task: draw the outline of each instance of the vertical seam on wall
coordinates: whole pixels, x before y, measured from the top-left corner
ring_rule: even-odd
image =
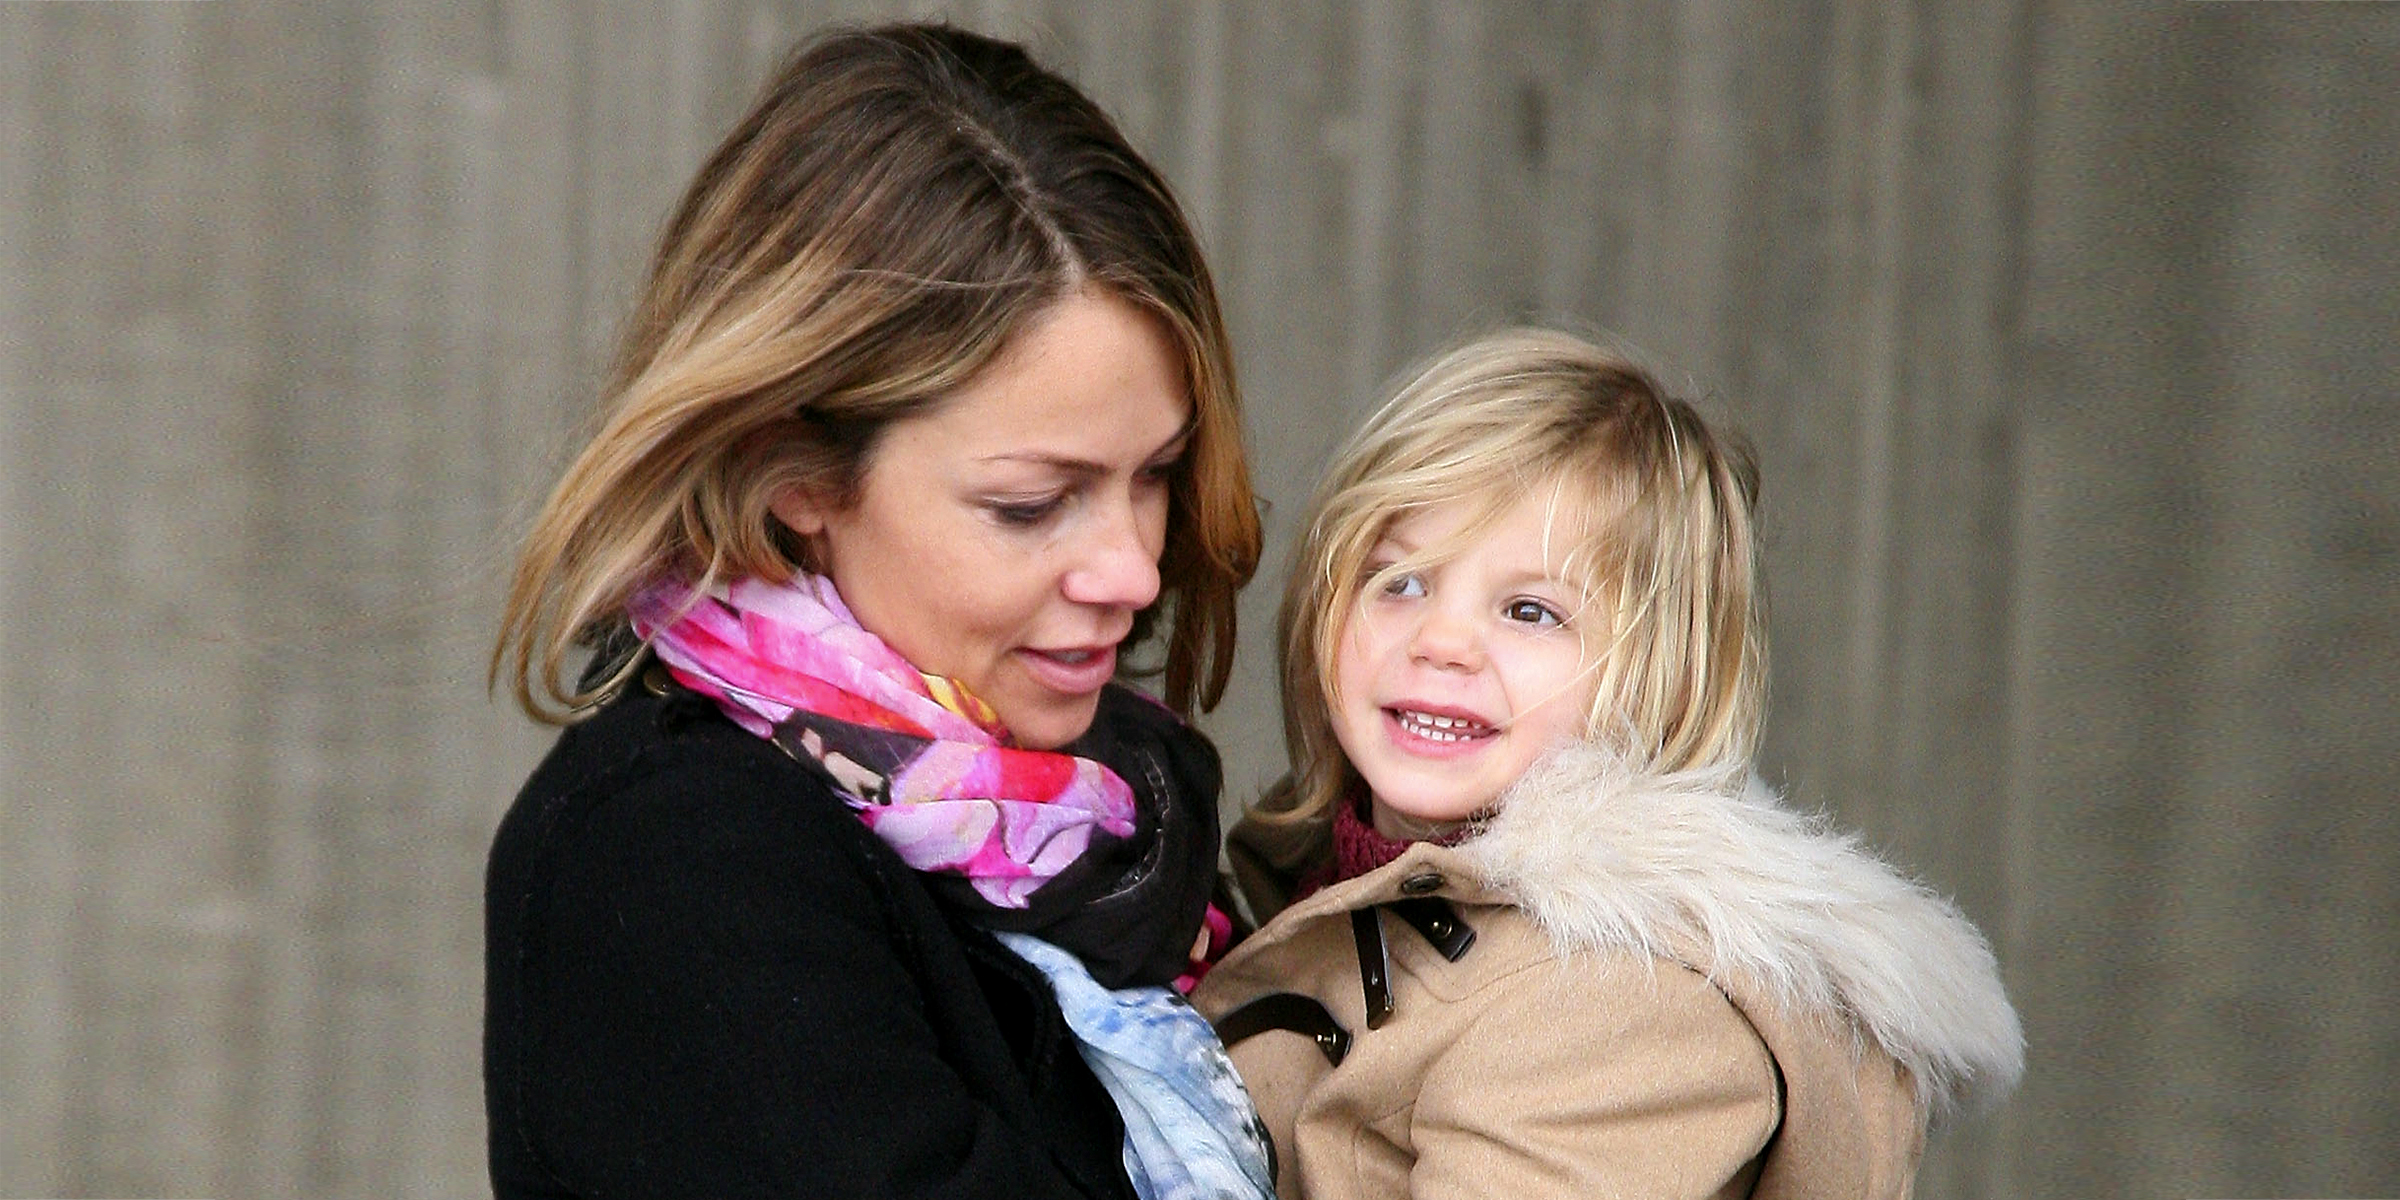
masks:
[[[1895,499],[1891,460],[1897,407],[1900,267],[1905,246],[1904,187],[1910,117],[1908,68],[1912,41],[1907,5],[1883,9],[1876,78],[1879,86],[1869,140],[1867,315],[1863,320],[1853,524],[1855,617],[1850,652],[1852,729],[1879,729],[1882,714],[1874,709],[1885,693],[1888,675],[1886,623],[1890,608],[1890,508]]]

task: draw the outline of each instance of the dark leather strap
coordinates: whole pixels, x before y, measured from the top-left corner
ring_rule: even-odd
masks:
[[[1300,1033],[1313,1039],[1330,1064],[1339,1066],[1351,1046],[1351,1036],[1316,999],[1297,993],[1284,992],[1270,994],[1236,1008],[1214,1023],[1219,1037],[1229,1048],[1270,1028]]]
[[[1453,962],[1460,960],[1474,944],[1476,933],[1456,912],[1448,902],[1440,897],[1429,896],[1390,901],[1383,906],[1400,917],[1413,928],[1447,960]]]
[[[1450,962],[1462,958],[1475,941],[1475,931],[1440,897],[1419,897],[1353,910],[1350,915],[1358,954],[1368,1028],[1379,1028],[1395,1011],[1387,949],[1379,913],[1386,907],[1402,918]],[[1258,998],[1231,1011],[1213,1023],[1221,1040],[1230,1047],[1271,1028],[1300,1033],[1313,1039],[1331,1064],[1338,1066],[1347,1055],[1353,1037],[1317,999],[1298,993],[1280,992]]]
[[[1371,907],[1353,910],[1350,915],[1358,954],[1367,1025],[1370,1030],[1378,1028],[1390,1018],[1394,1007],[1387,948],[1382,934],[1379,908]]]

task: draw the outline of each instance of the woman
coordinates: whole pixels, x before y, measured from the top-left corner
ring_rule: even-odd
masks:
[[[1094,1049],[1089,1010],[1123,987],[1151,995],[1188,966],[1214,874],[1216,756],[1166,708],[1115,687],[1120,654],[1163,626],[1163,695],[1176,711],[1215,702],[1229,670],[1235,593],[1254,570],[1259,541],[1222,318],[1192,234],[1161,180],[1088,100],[1014,47],[940,27],[902,26],[828,35],[804,47],[700,172],[664,237],[612,379],[606,418],[539,515],[517,569],[493,666],[535,716],[572,722],[500,827],[489,868],[486,1080],[497,1196],[1110,1196],[1162,1194],[1158,1143],[1201,1144],[1247,1117],[1239,1098],[1202,1097],[1198,1130],[1142,1107]],[[1187,1044],[1174,1000],[1129,1022],[1135,1055],[1221,1063],[1221,1050]],[[578,643],[599,647],[575,683],[566,669]]]

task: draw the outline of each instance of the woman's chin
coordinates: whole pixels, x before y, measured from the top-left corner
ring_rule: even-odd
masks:
[[[1084,736],[1095,720],[1099,694],[1094,694],[1035,703],[1023,703],[1003,708],[995,704],[995,709],[1017,747],[1030,750],[1055,750]]]

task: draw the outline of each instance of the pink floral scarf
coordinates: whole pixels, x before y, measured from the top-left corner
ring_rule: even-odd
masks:
[[[987,903],[1021,910],[1035,891],[1085,854],[1095,834],[1123,840],[1135,831],[1135,799],[1126,782],[1100,763],[1066,754],[1013,748],[995,712],[951,679],[923,674],[858,624],[828,579],[804,574],[783,586],[748,577],[704,595],[669,577],[641,591],[628,606],[634,627],[681,684],[714,699],[734,722],[822,765],[859,816],[915,870],[962,875]]]

